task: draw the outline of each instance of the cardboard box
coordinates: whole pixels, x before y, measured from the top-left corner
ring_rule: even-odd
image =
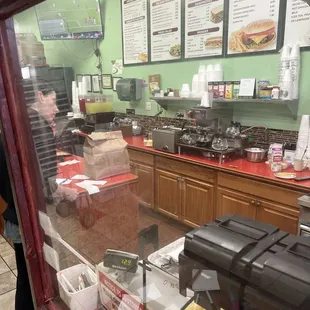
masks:
[[[127,144],[123,137],[121,131],[112,131],[114,132],[98,133],[92,133],[86,140],[83,148],[84,152],[85,168],[85,174],[91,178],[96,180],[113,176],[128,173],[130,172],[129,157],[127,149]]]

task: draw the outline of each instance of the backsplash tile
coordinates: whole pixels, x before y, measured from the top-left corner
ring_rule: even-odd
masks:
[[[298,137],[298,131],[285,130],[271,129],[269,128],[267,129],[259,127],[254,127],[246,132],[247,136],[252,136],[257,144],[283,143],[288,142],[292,144],[296,144]],[[149,116],[139,115],[128,115],[124,113],[116,113],[116,116],[121,117],[127,117],[139,122],[137,123],[142,127],[144,133],[150,133],[153,129],[168,125],[172,125],[176,127],[185,127],[193,125],[194,121],[192,120],[188,120],[172,118],[160,117]],[[249,126],[242,126],[241,131],[250,128]]]

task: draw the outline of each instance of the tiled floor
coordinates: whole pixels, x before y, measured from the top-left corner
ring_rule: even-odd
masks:
[[[11,310],[15,310],[16,274],[16,266],[14,250],[6,240],[0,235],[0,309]]]
[[[94,226],[88,229],[82,227],[75,215],[69,217],[63,218],[56,213],[48,215],[52,218],[53,225],[66,242],[67,242],[91,262],[95,264],[102,262],[106,249],[116,249],[128,252],[139,254],[138,241],[138,233],[143,229],[155,224],[158,225],[159,248],[161,248],[185,235],[191,229],[152,211],[141,207],[139,213],[139,217],[135,219],[136,223],[126,223],[122,226],[117,226],[113,225],[113,219],[108,215],[97,220]],[[61,269],[66,268],[79,261],[62,245],[53,241],[53,246],[56,250],[59,256]],[[144,252],[144,259],[155,250],[152,245],[146,245]],[[130,226],[135,227],[135,232],[132,233]]]
[[[102,261],[107,248],[116,249],[138,254],[138,232],[135,239],[126,240],[126,235],[119,235],[108,230],[111,226],[105,221],[106,228],[103,226],[103,222],[99,220],[93,227],[87,230],[82,227],[74,215],[68,218],[63,218],[55,213],[51,218],[54,223],[55,227],[65,240],[75,248],[85,257],[93,263],[98,263]],[[16,274],[16,266],[14,250],[0,234],[0,309],[13,310],[15,302]],[[137,232],[154,224],[158,225],[159,249],[183,236],[190,230],[189,228],[169,219],[144,208],[140,208]],[[67,268],[71,266],[79,263],[78,259],[62,245],[55,240],[52,245],[59,255],[61,269]],[[153,245],[147,245],[144,250],[144,256],[145,258],[154,251]],[[118,231],[118,227],[114,227],[114,231]]]

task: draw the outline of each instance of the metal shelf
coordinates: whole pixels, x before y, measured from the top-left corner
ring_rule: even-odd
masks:
[[[291,113],[294,119],[297,119],[298,114],[299,100],[293,100],[271,99],[229,99],[217,98],[213,100],[213,108],[217,108],[224,107],[230,104],[238,104],[242,103],[251,104],[279,105],[286,106]],[[180,102],[199,102],[202,100],[199,98],[191,98],[169,97],[151,97],[148,98],[155,101],[167,111],[169,105]]]

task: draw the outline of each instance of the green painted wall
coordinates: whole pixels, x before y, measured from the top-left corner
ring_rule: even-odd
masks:
[[[199,64],[215,63],[221,61],[224,67],[226,80],[238,80],[242,77],[268,78],[272,83],[277,83],[277,70],[279,58],[278,54],[273,55],[255,56],[220,59],[203,59],[195,61],[127,67],[123,71],[123,77],[141,78],[147,81],[150,74],[161,74],[162,88],[180,88],[183,83],[191,83],[192,77],[198,70]],[[95,55],[86,60],[77,59],[86,57],[92,52],[93,42],[89,41],[80,41],[76,42],[66,41],[67,48],[60,42],[44,42],[48,64],[62,64],[74,67],[76,73],[97,73],[96,65],[97,61]],[[121,59],[122,55],[121,10],[119,0],[106,0],[101,2],[105,36],[100,45],[100,49],[103,55],[103,61],[104,73],[111,73],[112,66],[111,61],[115,59]],[[294,120],[285,106],[274,106],[243,104],[235,105],[234,118],[246,125],[264,124],[271,128],[295,130],[299,128],[299,120]],[[310,52],[302,52],[302,68],[300,90],[300,100],[299,115],[310,114],[310,90],[309,83],[310,73],[307,69],[310,65]],[[118,101],[116,94],[111,91],[105,91],[114,94],[114,110],[120,112],[124,112],[126,108],[135,108],[137,114],[150,115],[156,114],[159,108],[156,102],[152,103],[152,112],[145,111],[145,103],[148,99],[148,91],[145,92],[145,99],[138,104],[133,104]],[[27,29],[36,34],[39,39],[37,26],[33,8],[16,16],[20,29]],[[191,104],[173,104],[162,116],[172,116],[180,109],[189,109]]]

